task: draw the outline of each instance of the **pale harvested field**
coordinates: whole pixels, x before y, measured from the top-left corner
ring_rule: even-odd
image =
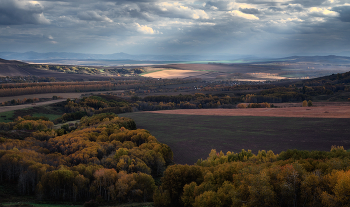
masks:
[[[167,79],[178,78],[185,78],[195,76],[195,77],[201,75],[208,73],[207,71],[203,71],[187,70],[177,70],[173,69],[175,70],[166,70],[158,71],[142,75],[142,76],[146,77],[159,78]]]
[[[256,116],[279,117],[297,117],[320,118],[350,118],[350,106],[321,106],[317,107],[296,107],[274,108],[256,108],[234,109],[187,109],[167,110],[159,111],[143,112],[146,113],[174,114],[193,115],[203,115],[226,116]]]

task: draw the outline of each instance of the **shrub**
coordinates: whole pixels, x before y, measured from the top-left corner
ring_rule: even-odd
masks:
[[[89,201],[84,203],[83,207],[98,207],[99,205],[95,200],[91,200]]]
[[[310,100],[307,102],[307,106],[310,107],[313,105],[311,100]]]
[[[237,105],[237,108],[247,108],[246,104],[242,103],[241,103]]]
[[[307,107],[308,102],[305,100],[302,102],[302,107]]]

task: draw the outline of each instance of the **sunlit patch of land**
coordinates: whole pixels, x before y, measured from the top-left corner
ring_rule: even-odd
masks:
[[[275,73],[263,73],[259,72],[257,73],[246,73],[249,75],[253,77],[257,77],[255,78],[270,80],[268,79],[277,80],[286,79],[286,77],[279,76],[279,74]]]
[[[160,78],[167,79],[178,78],[195,77],[195,76],[202,75],[208,73],[205,71],[187,70],[180,70],[174,69],[170,70],[169,69],[165,70],[162,70],[145,74],[141,75],[145,77]]]

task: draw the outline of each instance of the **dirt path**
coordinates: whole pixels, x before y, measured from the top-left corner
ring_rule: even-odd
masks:
[[[0,102],[10,101],[14,99],[17,100],[22,100],[25,98],[29,99],[38,98],[51,98],[54,96],[59,96],[63,98],[61,99],[48,101],[35,103],[34,105],[32,104],[26,104],[10,106],[0,106],[0,113],[3,112],[16,110],[33,107],[38,106],[46,105],[60,102],[64,101],[68,98],[74,99],[75,98],[80,98],[82,95],[87,94],[111,93],[121,93],[125,91],[123,90],[119,90],[115,91],[99,91],[89,92],[69,93],[55,93],[37,94],[33,94],[17,96],[7,97],[0,97]]]
[[[29,99],[38,98],[51,98],[54,96],[59,96],[65,99],[70,98],[79,98],[83,95],[86,94],[90,94],[109,93],[122,93],[125,91],[123,90],[116,90],[114,91],[100,91],[86,92],[68,93],[54,93],[36,94],[32,94],[16,96],[6,97],[0,97],[0,102],[10,101],[14,99],[17,100],[22,100],[25,98]]]
[[[146,113],[150,113],[173,114],[196,115],[205,115],[228,116],[258,116],[281,117],[298,117],[321,118],[350,118],[350,106],[320,106],[318,107],[297,107],[275,108],[257,108],[235,109],[185,109],[171,110],[155,111],[143,112]]]
[[[0,109],[0,113],[2,112],[18,110],[27,108],[40,106],[56,103],[61,102],[66,100],[64,99],[57,99],[59,100],[54,100],[43,102],[41,102],[33,104],[26,104],[10,106],[1,106]]]

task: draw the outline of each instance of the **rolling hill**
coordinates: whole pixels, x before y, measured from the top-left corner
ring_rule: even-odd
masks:
[[[70,80],[74,81],[83,80],[108,80],[109,78],[110,77],[103,76],[79,74],[70,74],[58,72],[47,70],[43,70],[37,69],[29,64],[23,62],[11,60],[8,60],[0,59],[0,77],[13,76],[27,76],[48,77],[53,77],[57,80],[66,81]]]

